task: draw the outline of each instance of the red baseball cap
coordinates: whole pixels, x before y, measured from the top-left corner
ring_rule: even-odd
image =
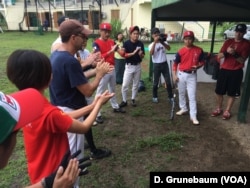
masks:
[[[193,31],[185,31],[183,35],[183,38],[188,37],[193,37],[194,39],[194,35]]]
[[[133,31],[137,30],[139,33],[140,30],[138,26],[133,26],[129,28],[129,31],[130,35]]]
[[[29,123],[40,117],[44,107],[44,97],[40,92],[35,89],[33,89],[29,88],[29,89],[22,90],[12,94],[8,95],[4,94],[5,93],[0,92],[0,141],[1,144],[11,133],[12,132],[17,130],[23,127]]]
[[[101,29],[99,30],[106,30],[111,31],[112,29],[112,27],[110,23],[101,23],[99,28]]]

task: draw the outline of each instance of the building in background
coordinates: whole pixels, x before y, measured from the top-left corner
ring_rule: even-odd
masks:
[[[23,31],[36,30],[41,27],[45,20],[49,20],[48,27],[49,31],[58,31],[57,19],[62,15],[79,20],[82,23],[87,27],[97,33],[100,22],[109,22],[113,19],[117,19],[121,21],[123,30],[127,31],[130,26],[137,25],[141,28],[141,39],[150,41],[151,37],[150,33],[151,23],[151,0],[52,0],[0,0],[0,26],[5,30],[18,30]],[[156,26],[160,28],[160,30],[168,36],[167,40],[178,40],[182,38],[182,33],[186,30],[192,29],[195,33],[197,40],[202,41],[208,39],[209,27],[209,22],[193,22],[171,21],[163,21],[157,22]]]

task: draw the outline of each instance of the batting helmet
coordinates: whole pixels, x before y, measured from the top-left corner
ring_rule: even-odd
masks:
[[[183,38],[187,37],[191,37],[194,38],[194,34],[193,31],[185,31],[183,35]]]

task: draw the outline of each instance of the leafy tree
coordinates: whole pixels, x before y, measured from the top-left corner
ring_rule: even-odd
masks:
[[[111,34],[111,38],[114,39],[115,39],[118,33],[121,32],[123,33],[124,31],[122,28],[122,22],[118,19],[111,19],[112,30]]]

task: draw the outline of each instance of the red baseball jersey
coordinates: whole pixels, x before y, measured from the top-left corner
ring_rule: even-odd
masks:
[[[93,45],[93,47],[97,50],[95,51],[100,51],[102,58],[104,58],[106,62],[111,63],[109,64],[114,65],[115,63],[114,56],[114,52],[109,54],[108,52],[110,51],[115,44],[115,43],[112,39],[104,40],[100,39],[96,39]]]
[[[204,64],[204,54],[202,48],[201,48],[197,46],[193,45],[193,46],[189,48],[185,47],[181,48],[177,53],[175,57],[173,66],[173,70],[176,71],[178,66],[180,71],[187,70],[191,70],[192,68],[192,66],[196,66],[199,64]]]

